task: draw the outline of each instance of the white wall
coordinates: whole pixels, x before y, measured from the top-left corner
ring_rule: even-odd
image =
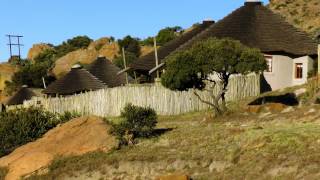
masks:
[[[264,76],[266,80],[269,84],[271,86],[272,90],[276,90],[292,86],[293,66],[293,61],[290,57],[279,55],[272,55],[273,59],[272,72],[264,72]]]
[[[271,86],[272,90],[276,90],[288,87],[293,86],[304,84],[307,82],[308,78],[308,72],[309,72],[314,69],[313,68],[313,64],[314,60],[308,56],[305,56],[293,59],[287,56],[277,55],[272,55],[273,59],[273,61],[272,72],[264,72],[264,75],[266,80],[269,84]],[[303,67],[303,78],[299,79],[296,79],[295,74],[295,64],[297,63],[302,63]]]
[[[308,72],[312,70],[313,70],[313,62],[314,60],[308,56],[303,56],[305,57],[301,57],[294,59],[293,58],[292,73],[292,86],[304,84],[307,82],[308,78]],[[296,79],[295,74],[295,64],[297,63],[302,63],[303,65],[303,77],[300,79]]]

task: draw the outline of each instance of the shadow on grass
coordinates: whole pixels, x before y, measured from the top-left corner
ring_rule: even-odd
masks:
[[[276,96],[269,96],[261,97],[255,100],[248,104],[251,105],[260,105],[268,103],[280,103],[289,106],[295,106],[299,104],[299,102],[295,94],[293,93],[287,93],[287,94]]]
[[[152,133],[151,137],[158,137],[162,135],[175,129],[177,128],[157,128],[159,129],[155,129]]]

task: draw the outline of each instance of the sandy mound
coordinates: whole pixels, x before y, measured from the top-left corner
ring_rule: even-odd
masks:
[[[6,180],[15,180],[22,176],[27,175],[47,166],[54,158],[59,156],[80,155],[97,150],[108,151],[117,145],[116,139],[108,134],[109,126],[103,122],[102,118],[94,117],[83,117],[81,118],[74,119],[46,133],[43,138],[37,140],[37,141],[24,145],[17,149],[9,155],[0,159],[0,167],[9,167],[9,172],[6,177]]]

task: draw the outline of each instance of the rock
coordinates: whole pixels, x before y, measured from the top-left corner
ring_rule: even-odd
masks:
[[[70,71],[71,67],[75,64],[77,63],[86,64],[90,64],[100,56],[106,57],[107,59],[112,60],[117,56],[119,51],[119,47],[117,43],[116,42],[112,42],[109,38],[102,38],[93,42],[89,45],[87,49],[81,49],[71,52],[60,58],[56,61],[55,66],[52,71],[54,75],[58,78],[62,77],[65,74]]]
[[[62,77],[64,75],[71,70],[71,68],[74,64],[78,63],[85,64],[89,64],[93,62],[98,56],[98,52],[94,49],[81,49],[71,52],[64,56],[60,58],[55,62],[55,66],[52,71],[54,75],[58,78]]]
[[[250,105],[246,107],[245,111],[249,113],[259,113],[262,109],[263,108],[259,105]]]
[[[30,49],[28,53],[27,58],[32,61],[41,53],[48,49],[52,49],[53,48],[49,45],[44,43],[39,43],[41,44],[34,44]]]
[[[210,170],[208,171],[213,172],[214,170],[218,172],[223,172],[226,168],[230,167],[230,164],[226,162],[220,161],[214,161],[210,164],[209,169]]]
[[[264,106],[268,111],[273,112],[281,112],[289,106],[286,106],[286,105],[279,103],[267,103],[269,104],[265,104]]]
[[[309,114],[315,113],[317,111],[313,108],[308,111],[309,112],[304,113],[304,115],[308,115]]]
[[[186,175],[166,175],[164,176],[160,176],[155,178],[155,180],[189,180],[190,178]]]
[[[272,113],[270,112],[266,112],[268,113],[264,113],[260,115],[259,114],[259,119],[265,118],[266,117],[270,115],[272,115]]]
[[[293,110],[295,109],[291,106],[290,106],[286,108],[282,111],[280,112],[283,113],[287,113],[295,111]]]
[[[297,97],[301,95],[306,93],[307,91],[307,89],[305,88],[302,88],[295,90],[294,93],[296,96]]]
[[[14,180],[18,179],[22,176],[32,174],[32,173],[49,165],[55,157],[60,157],[74,155],[82,155],[89,152],[98,151],[103,151],[107,152],[118,145],[116,138],[108,134],[109,126],[100,118],[92,116],[94,117],[85,117],[74,119],[64,124],[49,131],[41,138],[35,141],[22,146],[18,148],[10,154],[0,159],[0,167],[8,167],[9,171],[6,177],[6,180]]]

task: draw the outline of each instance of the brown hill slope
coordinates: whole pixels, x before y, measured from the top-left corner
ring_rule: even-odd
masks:
[[[320,32],[320,1],[318,0],[270,0],[270,4],[268,5],[271,10],[281,15],[286,18],[288,22],[301,29],[313,35],[314,36],[315,34]]]

